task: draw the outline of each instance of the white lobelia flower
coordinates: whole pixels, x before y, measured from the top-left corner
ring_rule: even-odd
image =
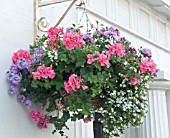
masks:
[[[125,60],[124,65],[127,65],[128,62],[126,61]]]

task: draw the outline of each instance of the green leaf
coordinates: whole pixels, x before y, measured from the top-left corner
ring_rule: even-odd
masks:
[[[37,80],[33,80],[31,83],[31,87],[36,88],[38,88],[38,81]]]
[[[67,61],[68,60],[66,56],[66,54],[62,54],[59,56],[59,60],[63,61]]]
[[[57,116],[55,117],[50,118],[50,121],[48,122],[53,123],[57,121],[58,121],[58,117]]]
[[[51,87],[51,82],[47,79],[46,78],[44,85],[44,86],[46,89],[50,89]]]

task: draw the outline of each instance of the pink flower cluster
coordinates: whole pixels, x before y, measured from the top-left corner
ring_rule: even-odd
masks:
[[[147,73],[148,72],[153,75],[156,73],[156,65],[152,59],[147,58],[143,58],[142,60],[141,58],[140,71],[144,72],[142,73]]]
[[[140,84],[140,80],[138,78],[134,78],[130,80],[130,84],[133,85]]]
[[[49,116],[45,116],[45,117],[40,118],[40,120],[37,125],[40,129],[47,128],[47,124],[49,123],[50,117]]]
[[[60,42],[60,38],[58,34],[60,34],[58,33],[64,34],[63,30],[64,32],[64,28],[58,28],[52,27],[48,30],[47,35],[48,33],[48,38],[49,38],[47,42],[46,41],[47,46],[50,46],[52,43],[52,46],[56,48],[59,42]]]
[[[16,52],[14,54],[12,58],[13,63],[16,64],[18,60],[18,59],[23,58],[27,61],[33,60],[32,59],[32,58],[28,51],[26,51],[21,49]]]
[[[99,60],[98,61],[101,65],[102,66],[106,66],[108,69],[110,66],[110,62],[109,64],[110,56],[103,53],[100,54],[99,52],[97,53],[98,57],[96,58],[94,58],[94,54],[89,54],[87,55],[88,61],[87,62],[88,64],[92,64],[95,60]]]
[[[92,64],[96,59],[94,58],[94,54],[89,54],[87,55],[88,61],[87,62],[88,64]]]
[[[30,114],[31,119],[35,122],[38,123],[37,126],[42,129],[45,128],[47,128],[47,124],[49,123],[50,117],[48,116],[43,117],[42,113],[41,115],[42,110],[37,111],[39,110],[33,110],[35,111],[31,111]]]
[[[35,122],[39,122],[40,121],[40,117],[41,119],[43,115],[41,114],[42,110],[33,110],[35,111],[31,111],[30,114],[31,119]]]
[[[101,65],[102,66],[106,66],[108,69],[110,66],[110,62],[109,64],[110,56],[109,55],[105,55],[104,53],[99,54],[101,53],[98,53],[98,61]]]
[[[34,78],[36,81],[37,78],[40,79],[42,78],[47,79],[48,77],[52,79],[55,77],[55,73],[53,69],[52,70],[52,65],[49,67],[44,66],[40,66],[37,68],[37,72],[32,72]]]
[[[84,42],[80,34],[79,33],[70,31],[69,33],[65,33],[63,36],[63,42],[67,49],[69,50],[73,50],[75,46],[77,48],[83,46],[84,44]]]
[[[111,46],[109,45],[107,46],[108,50],[106,53],[107,54],[101,53],[98,52],[98,54],[97,52],[98,58],[94,58],[94,54],[88,54],[87,56],[88,60],[87,62],[88,64],[92,64],[95,60],[99,60],[98,61],[101,65],[102,66],[106,66],[108,69],[110,66],[110,62],[109,64],[110,56],[111,54],[118,55],[116,56],[123,57],[125,54],[125,49],[123,45],[119,43],[115,43]]]
[[[84,123],[88,123],[88,118],[86,117],[83,118]],[[91,119],[93,121],[95,121],[95,118],[92,114]]]
[[[58,108],[62,107],[62,104],[61,103],[57,103],[56,105]]]
[[[111,46],[109,45],[107,46],[108,50],[106,53],[107,55],[111,55],[112,54],[116,55],[120,57],[123,57],[125,54],[125,50],[124,46],[120,43],[115,43]]]
[[[58,45],[60,41],[60,37],[58,36],[54,39],[50,39],[46,42],[47,46],[50,46],[52,43],[53,48],[56,48],[58,51],[57,46]]]
[[[135,77],[130,79],[130,84],[133,85],[140,84],[140,76],[141,78],[140,74],[136,74]],[[124,79],[128,78],[129,76],[130,75],[126,74],[122,77],[124,77]]]
[[[72,74],[69,78],[68,82],[64,82],[64,86],[67,93],[71,93],[69,92],[74,91],[77,89],[75,88],[79,89],[81,84],[83,81],[84,80],[80,77],[76,77],[78,76],[74,74]],[[84,85],[82,87],[83,91],[84,90],[88,89],[88,87]]]
[[[64,28],[58,28],[52,27],[48,30],[47,35],[48,33],[48,38],[53,39],[57,38],[55,37],[58,36],[59,33],[64,34],[63,30],[64,32]]]

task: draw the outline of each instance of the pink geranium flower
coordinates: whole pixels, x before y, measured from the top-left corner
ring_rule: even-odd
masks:
[[[134,78],[130,80],[130,84],[133,85],[140,84],[140,80],[136,78]]]
[[[89,54],[87,55],[88,61],[87,62],[88,64],[92,64],[95,60],[94,58],[94,54]]]
[[[35,111],[31,111],[30,114],[31,120],[33,120],[33,121],[38,123],[37,126],[42,129],[45,128],[47,128],[47,124],[49,123],[50,117],[48,116],[43,117],[42,113],[41,115],[42,110],[37,111],[39,110],[37,110],[33,110]]]
[[[67,93],[69,93],[73,90],[72,86],[71,86],[66,82],[64,82],[64,86]]]
[[[125,74],[124,76],[125,80],[128,76],[128,74]]]
[[[52,27],[48,30],[47,35],[48,33],[48,38],[52,39],[51,40],[56,38],[56,37],[59,33],[63,33],[61,34],[65,33],[63,32],[64,28],[58,28]]]
[[[152,59],[147,58],[143,58],[142,60],[141,58],[140,71],[144,72],[142,73],[147,73],[148,72],[153,75],[156,73],[156,66],[157,66]]]
[[[82,77],[81,76],[76,78],[78,79],[81,84],[83,81]]]
[[[47,73],[49,73],[48,76],[51,80],[52,79],[55,77],[55,73],[54,70],[52,70]]]
[[[101,65],[102,66],[106,66],[108,69],[110,66],[109,59],[110,61],[110,59],[109,55],[105,55],[103,52],[102,54],[98,53],[98,60]]]
[[[74,74],[73,74],[69,77],[69,81],[68,82],[70,86],[74,89],[76,88],[77,81],[76,77],[78,77]]]
[[[34,81],[35,80],[38,78],[40,81],[41,76],[39,72],[33,72],[30,74],[33,74]]]
[[[78,76],[74,74],[72,74],[69,78],[68,82],[64,82],[64,86],[67,93],[69,93],[74,90],[75,92],[77,88],[78,89],[79,89],[81,85],[81,84],[83,81],[84,80],[80,77],[76,77]]]
[[[59,109],[62,105],[61,103],[57,103],[56,105]]]
[[[116,43],[115,42],[114,47],[116,47],[116,55],[120,56],[118,57],[123,57],[125,54],[125,50],[124,46],[120,43]]]
[[[46,67],[45,72],[47,75],[48,73],[48,77],[52,79],[55,77],[55,73],[53,69],[52,68],[52,64],[50,67]]]
[[[88,123],[88,120],[86,116],[85,118],[83,118],[84,123]]]
[[[108,50],[106,53],[107,55],[111,55],[112,54],[116,55],[120,57],[123,57],[125,54],[125,50],[124,46],[120,43],[115,43],[111,46],[109,45],[107,46]]]
[[[49,77],[51,79],[53,79],[55,77],[55,73],[53,69],[52,68],[52,64],[50,67],[40,66],[38,67],[36,72],[32,72],[31,74],[33,74],[33,77],[36,81],[37,77],[39,79],[43,78],[46,79]]]
[[[82,88],[84,90],[88,89],[88,86],[83,85]]]
[[[31,61],[32,59],[32,58],[28,51],[20,49],[21,50],[19,50],[16,52],[14,54],[12,58],[13,63],[16,64],[19,58],[20,59],[22,58],[25,59],[25,61]]]
[[[95,121],[95,118],[93,114],[92,117],[92,121]]]
[[[39,110],[37,110],[33,110],[35,111],[31,111],[30,114],[31,120],[33,120],[35,122],[39,122],[40,120],[41,117],[42,119],[42,113],[41,115],[42,110],[37,111]]]
[[[67,49],[69,50],[73,50],[75,46],[77,48],[83,46],[84,44],[84,42],[80,34],[79,33],[70,31],[69,33],[65,33],[63,36],[63,42]]]
[[[48,127],[47,125],[49,122],[50,118],[51,117],[48,116],[44,117],[40,118],[40,119],[37,125],[40,129],[44,129]]]
[[[107,45],[108,51],[105,53],[108,55],[115,54],[115,50],[116,50],[113,46]]]
[[[86,117],[83,118],[84,123],[88,123],[88,118]],[[91,119],[93,122],[95,119],[95,118],[92,114]]]
[[[61,34],[59,33],[64,34],[63,30],[65,29],[63,28],[58,28],[52,27],[48,30],[47,35],[48,33],[48,38],[49,38],[46,43],[47,47],[48,46],[52,45],[53,47],[53,49],[58,50],[57,47],[60,41],[60,36],[58,35]]]

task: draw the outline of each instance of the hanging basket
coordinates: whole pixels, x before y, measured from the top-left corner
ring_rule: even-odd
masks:
[[[48,30],[48,36],[42,36],[38,41],[36,45],[30,46],[29,51],[25,50],[19,50],[15,52],[12,58],[13,64],[7,74],[7,78],[10,84],[9,94],[13,95],[13,94],[18,93],[17,100],[27,108],[31,108],[32,104],[33,103],[41,105],[41,109],[31,111],[30,114],[31,119],[36,123],[39,128],[47,128],[50,123],[55,126],[54,134],[57,130],[63,137],[64,135],[63,128],[67,128],[66,122],[70,119],[73,121],[83,119],[85,123],[94,120],[94,113],[98,112],[102,114],[100,120],[104,126],[103,130],[106,137],[115,136],[121,136],[124,131],[129,125],[138,126],[142,123],[142,118],[146,116],[148,103],[147,97],[148,87],[147,82],[153,80],[156,75],[157,70],[151,54],[151,50],[142,47],[138,49],[131,46],[130,42],[123,37],[120,36],[119,30],[112,27],[105,27],[97,22],[97,27],[91,29],[92,32],[82,33],[80,28],[70,27],[65,30],[62,28],[56,28],[54,27]],[[61,118],[50,114],[55,111],[63,112]]]

